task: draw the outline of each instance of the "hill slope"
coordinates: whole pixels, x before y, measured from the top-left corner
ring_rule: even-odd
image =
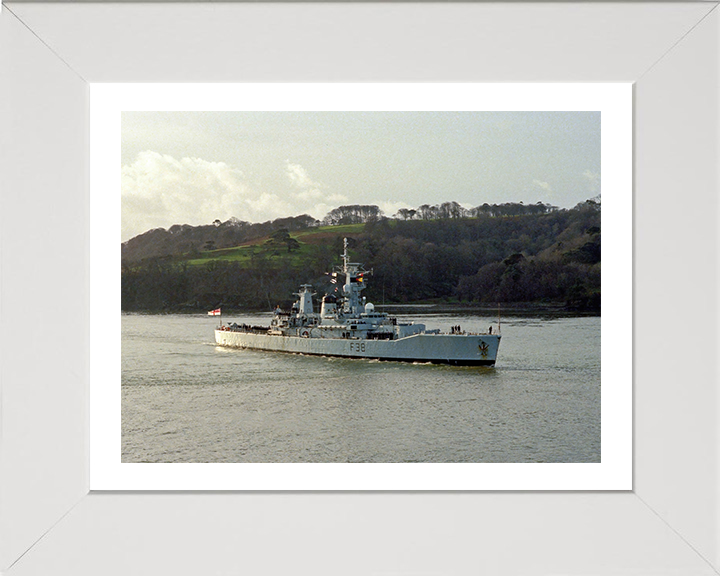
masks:
[[[276,304],[288,304],[300,283],[311,283],[319,293],[335,289],[325,273],[339,263],[343,236],[351,239],[352,258],[373,270],[365,296],[377,302],[410,302],[425,301],[497,303],[520,302],[555,302],[579,310],[600,310],[600,204],[589,200],[573,209],[514,216],[479,215],[473,218],[446,218],[431,220],[379,220],[362,224],[276,228],[245,230],[243,240],[231,246],[207,245],[171,255],[137,258],[139,252],[123,261],[122,285],[122,310],[168,310],[225,308],[269,309]]]

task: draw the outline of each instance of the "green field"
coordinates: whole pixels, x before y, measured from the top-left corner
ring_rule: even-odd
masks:
[[[326,226],[293,232],[289,235],[298,241],[300,247],[289,253],[286,247],[265,244],[269,240],[268,236],[254,239],[234,247],[201,252],[178,257],[174,260],[179,263],[183,262],[189,266],[204,266],[211,262],[233,262],[245,266],[249,266],[255,258],[286,258],[299,265],[306,259],[314,257],[321,246],[327,246],[339,237],[351,237],[363,232],[365,224],[351,224],[349,225]]]

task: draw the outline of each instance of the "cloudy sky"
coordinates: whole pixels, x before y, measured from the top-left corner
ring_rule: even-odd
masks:
[[[234,217],[251,223],[307,213],[319,219],[332,209],[343,204],[376,204],[390,217],[400,208],[454,201],[468,207],[489,203],[542,201],[564,208],[600,194],[600,112],[127,112],[122,114],[122,241],[156,227],[168,228],[174,224],[205,224]]]

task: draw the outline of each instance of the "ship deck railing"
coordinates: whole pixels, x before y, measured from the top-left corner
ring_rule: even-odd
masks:
[[[490,331],[481,332],[463,331],[457,332],[450,332],[452,331],[444,332],[440,333],[446,335],[469,336],[481,336],[496,335],[500,335],[499,331],[488,332]]]
[[[231,325],[225,325],[219,328],[224,331],[236,332],[249,333],[266,334],[270,328],[267,326],[257,326],[244,324],[240,325],[235,324]]]

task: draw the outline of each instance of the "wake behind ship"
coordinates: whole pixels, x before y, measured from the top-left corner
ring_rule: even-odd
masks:
[[[314,311],[312,286],[307,284],[301,286],[290,313],[277,309],[269,327],[233,323],[219,326],[214,332],[217,345],[261,350],[316,355],[458,365],[480,365],[493,366],[496,361],[501,335],[490,333],[468,333],[455,329],[446,334],[437,329],[428,330],[423,323],[402,323],[385,313],[378,312],[361,294],[366,285],[368,273],[361,264],[349,262],[348,241],[344,239],[343,265],[331,274],[333,282],[345,281],[339,294],[327,294],[322,297],[319,312]]]

